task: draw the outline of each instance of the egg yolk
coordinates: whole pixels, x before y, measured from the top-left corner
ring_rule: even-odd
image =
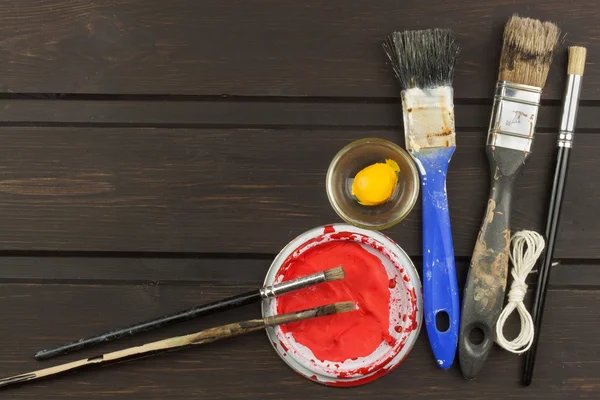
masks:
[[[351,190],[352,194],[360,204],[367,206],[372,206],[384,203],[390,199],[398,180],[397,174],[400,170],[398,165],[394,160],[386,159],[384,163],[376,163],[366,167],[357,173],[354,179]]]

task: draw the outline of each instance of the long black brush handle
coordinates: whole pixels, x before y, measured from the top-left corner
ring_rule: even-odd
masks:
[[[545,255],[539,271],[538,278],[532,311],[532,316],[534,323],[534,337],[531,348],[526,354],[523,381],[524,385],[529,386],[532,382],[534,366],[542,323],[546,296],[551,269],[554,250],[555,247],[562,203],[568,171],[570,148],[566,147],[559,147],[557,157],[557,165],[554,178],[546,228],[546,235],[547,243]]]
[[[463,299],[459,340],[459,358],[463,376],[468,379],[474,379],[484,365],[495,338],[495,325],[502,310],[505,292],[508,268],[510,237],[510,215],[512,194],[514,183],[529,153],[523,151],[488,145],[486,149],[490,165],[492,183],[487,208],[472,257]],[[483,334],[483,341],[475,342],[472,337],[473,331],[480,331],[479,334]]]
[[[203,305],[177,312],[151,320],[139,323],[91,337],[68,343],[56,348],[41,350],[34,355],[37,360],[44,360],[112,341],[127,336],[131,336],[172,324],[239,307],[287,293],[320,283],[334,281],[345,277],[343,267],[339,266],[334,268],[261,288],[260,289]]]
[[[154,319],[143,322],[137,323],[127,327],[114,330],[65,344],[58,347],[39,351],[35,355],[35,359],[39,360],[43,360],[88,348],[102,344],[128,336],[132,336],[144,332],[160,328],[164,326],[193,319],[211,314],[228,310],[261,301],[261,292],[258,290],[253,291],[203,305],[180,311]]]
[[[541,330],[546,297],[560,218],[562,202],[567,179],[570,153],[574,140],[579,100],[582,88],[582,79],[585,67],[587,49],[580,46],[570,46],[567,70],[567,76],[558,143],[557,160],[546,224],[546,251],[542,263],[540,264],[532,311],[532,316],[534,323],[534,335],[532,345],[526,355],[523,376],[523,384],[529,387],[533,378],[534,366]]]

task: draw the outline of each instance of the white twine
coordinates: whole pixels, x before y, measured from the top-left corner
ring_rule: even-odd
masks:
[[[530,347],[532,343],[534,335],[534,326],[533,321],[523,302],[525,296],[527,291],[526,277],[530,273],[544,249],[545,245],[544,238],[536,232],[527,230],[515,233],[511,239],[512,250],[510,257],[513,267],[511,274],[513,278],[510,291],[508,295],[508,302],[501,314],[496,324],[496,343],[506,350],[516,354],[521,354],[527,351]],[[521,329],[519,335],[510,342],[504,337],[503,332],[504,325],[508,317],[516,309],[520,318]]]

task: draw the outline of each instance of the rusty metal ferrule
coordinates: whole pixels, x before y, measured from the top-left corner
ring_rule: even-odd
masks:
[[[569,74],[566,86],[559,135],[558,146],[571,148],[574,135],[574,131],[578,108],[579,99],[581,90],[582,77],[581,75]]]
[[[405,143],[408,151],[412,154],[423,149],[443,147],[452,147],[456,145],[455,134],[455,123],[453,97],[453,88],[449,86],[439,86],[439,87],[423,89],[419,88],[406,89],[401,92],[405,137]]]
[[[497,83],[487,141],[487,145],[502,147],[521,151],[530,152],[533,141],[541,97],[542,89],[538,87],[513,83],[505,81],[498,81]]]

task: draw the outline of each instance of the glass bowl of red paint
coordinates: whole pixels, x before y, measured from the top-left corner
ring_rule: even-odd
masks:
[[[378,138],[365,138],[350,143],[340,150],[332,160],[328,169],[326,179],[326,189],[328,198],[332,207],[341,219],[350,224],[364,229],[379,230],[390,228],[405,218],[413,208],[417,200],[420,187],[418,170],[410,155],[404,149],[390,141]],[[351,190],[355,175],[364,168],[375,163],[384,162],[387,158],[396,162],[400,168],[396,185],[390,199],[383,204],[372,206],[361,205],[354,197]]]
[[[358,306],[358,310],[336,315],[319,317],[308,320],[267,328],[267,334],[275,350],[290,367],[303,376],[313,381],[329,386],[357,386],[372,381],[394,369],[405,359],[417,339],[422,323],[422,299],[420,278],[411,260],[399,246],[384,234],[346,224],[336,224],[315,228],[302,234],[290,242],[275,258],[266,276],[265,285],[270,285],[339,266],[344,267],[345,279],[316,285],[262,302],[263,317],[311,308],[342,301],[354,301]]]

